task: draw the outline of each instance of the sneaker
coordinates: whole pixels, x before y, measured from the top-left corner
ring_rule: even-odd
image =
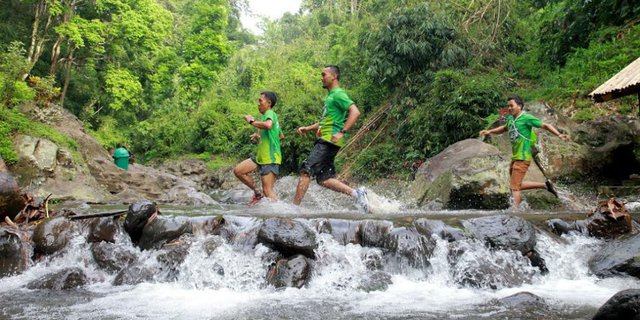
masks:
[[[557,198],[558,196],[558,194],[553,183],[549,180],[546,180],[545,183],[545,189],[552,194]]]
[[[248,205],[249,207],[253,206],[259,202],[264,196],[260,193],[254,193],[254,194],[252,198],[249,202]]]
[[[356,189],[356,206],[364,211],[365,215],[369,213],[368,203],[367,192],[365,188],[364,187],[360,187]]]

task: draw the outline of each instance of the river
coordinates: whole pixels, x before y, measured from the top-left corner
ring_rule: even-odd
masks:
[[[437,237],[429,268],[418,269],[403,265],[388,265],[384,268],[391,276],[391,283],[386,290],[366,292],[358,287],[367,270],[363,257],[374,249],[351,244],[341,246],[329,234],[319,234],[315,262],[309,283],[301,289],[291,288],[279,290],[265,284],[265,272],[269,262],[262,259],[268,250],[262,244],[250,249],[238,248],[226,243],[217,248],[214,254],[208,255],[203,247],[210,236],[200,236],[191,247],[174,280],[167,282],[147,282],[136,285],[112,286],[115,275],[98,268],[92,260],[90,246],[83,237],[74,238],[66,252],[48,257],[21,274],[0,279],[1,319],[524,319],[591,319],[601,305],[619,290],[640,287],[640,281],[635,278],[616,277],[601,279],[589,273],[588,262],[605,241],[576,234],[558,238],[538,231],[536,249],[546,261],[550,273],[543,275],[518,253],[504,250],[490,250],[480,242],[463,240],[466,251],[463,263],[476,264],[480,261],[489,262],[496,268],[509,267],[534,274],[530,281],[516,287],[476,288],[459,284],[456,272],[449,262],[450,243]],[[506,213],[485,211],[422,211],[406,209],[400,202],[373,195],[378,213],[365,217],[352,206],[349,199],[312,187],[301,208],[288,205],[291,194],[279,193],[284,202],[259,204],[251,209],[237,203],[195,208],[160,206],[163,216],[186,215],[193,216],[221,214],[238,223],[251,223],[254,216],[271,216],[356,219],[368,218],[400,221],[415,216],[446,220]],[[78,289],[57,291],[26,289],[26,284],[56,270],[79,266],[90,279],[90,283]],[[511,307],[498,300],[525,290],[544,299],[545,305]],[[542,220],[551,217],[567,217],[577,212],[526,212],[517,213]],[[74,209],[81,214],[116,208],[84,205]],[[141,252],[148,263],[156,263],[157,250]]]

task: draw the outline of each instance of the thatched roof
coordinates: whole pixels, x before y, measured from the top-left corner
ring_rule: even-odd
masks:
[[[640,93],[640,58],[638,58],[610,79],[589,94],[596,102],[602,102],[618,98],[627,95]]]

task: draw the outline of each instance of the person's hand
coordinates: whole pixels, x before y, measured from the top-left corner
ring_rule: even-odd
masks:
[[[308,130],[307,127],[300,127],[298,129],[297,127],[297,132],[300,136],[301,135],[305,133],[309,131]]]
[[[250,135],[250,138],[252,142],[258,142],[260,139],[260,135],[258,133],[254,133]]]
[[[490,134],[489,131],[490,130],[481,130],[479,134],[482,136],[488,135]]]
[[[331,141],[334,143],[336,143],[345,135],[341,132],[339,132],[337,133],[332,136]]]
[[[244,118],[247,123],[249,123],[253,121],[255,121],[254,117],[250,115],[245,115]]]
[[[558,137],[563,140],[566,141],[570,139],[570,135],[568,134],[559,134]]]

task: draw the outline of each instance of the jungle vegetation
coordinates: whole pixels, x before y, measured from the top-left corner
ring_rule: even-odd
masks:
[[[637,114],[637,96],[595,106],[586,95],[640,55],[640,7],[630,0],[421,0],[304,0],[298,13],[284,15],[280,20],[263,22],[263,35],[253,35],[241,26],[239,16],[248,7],[245,0],[0,0],[0,154],[9,164],[16,159],[10,137],[17,132],[46,136],[73,149],[74,144],[42,125],[32,126],[19,106],[30,105],[39,108],[63,107],[77,116],[106,149],[124,143],[144,162],[159,162],[169,158],[196,157],[208,161],[213,168],[228,165],[247,157],[255,150],[248,137],[252,130],[242,119],[242,114],[258,115],[256,103],[260,91],[274,90],[280,99],[276,107],[286,138],[283,142],[284,172],[295,172],[313,144],[312,136],[297,136],[295,129],[319,120],[324,93],[319,74],[325,64],[339,65],[342,71],[341,83],[364,114],[339,157],[345,178],[408,177],[415,163],[433,156],[455,141],[475,136],[506,105],[505,96],[519,93],[525,100],[542,100],[580,122],[611,113]]]

